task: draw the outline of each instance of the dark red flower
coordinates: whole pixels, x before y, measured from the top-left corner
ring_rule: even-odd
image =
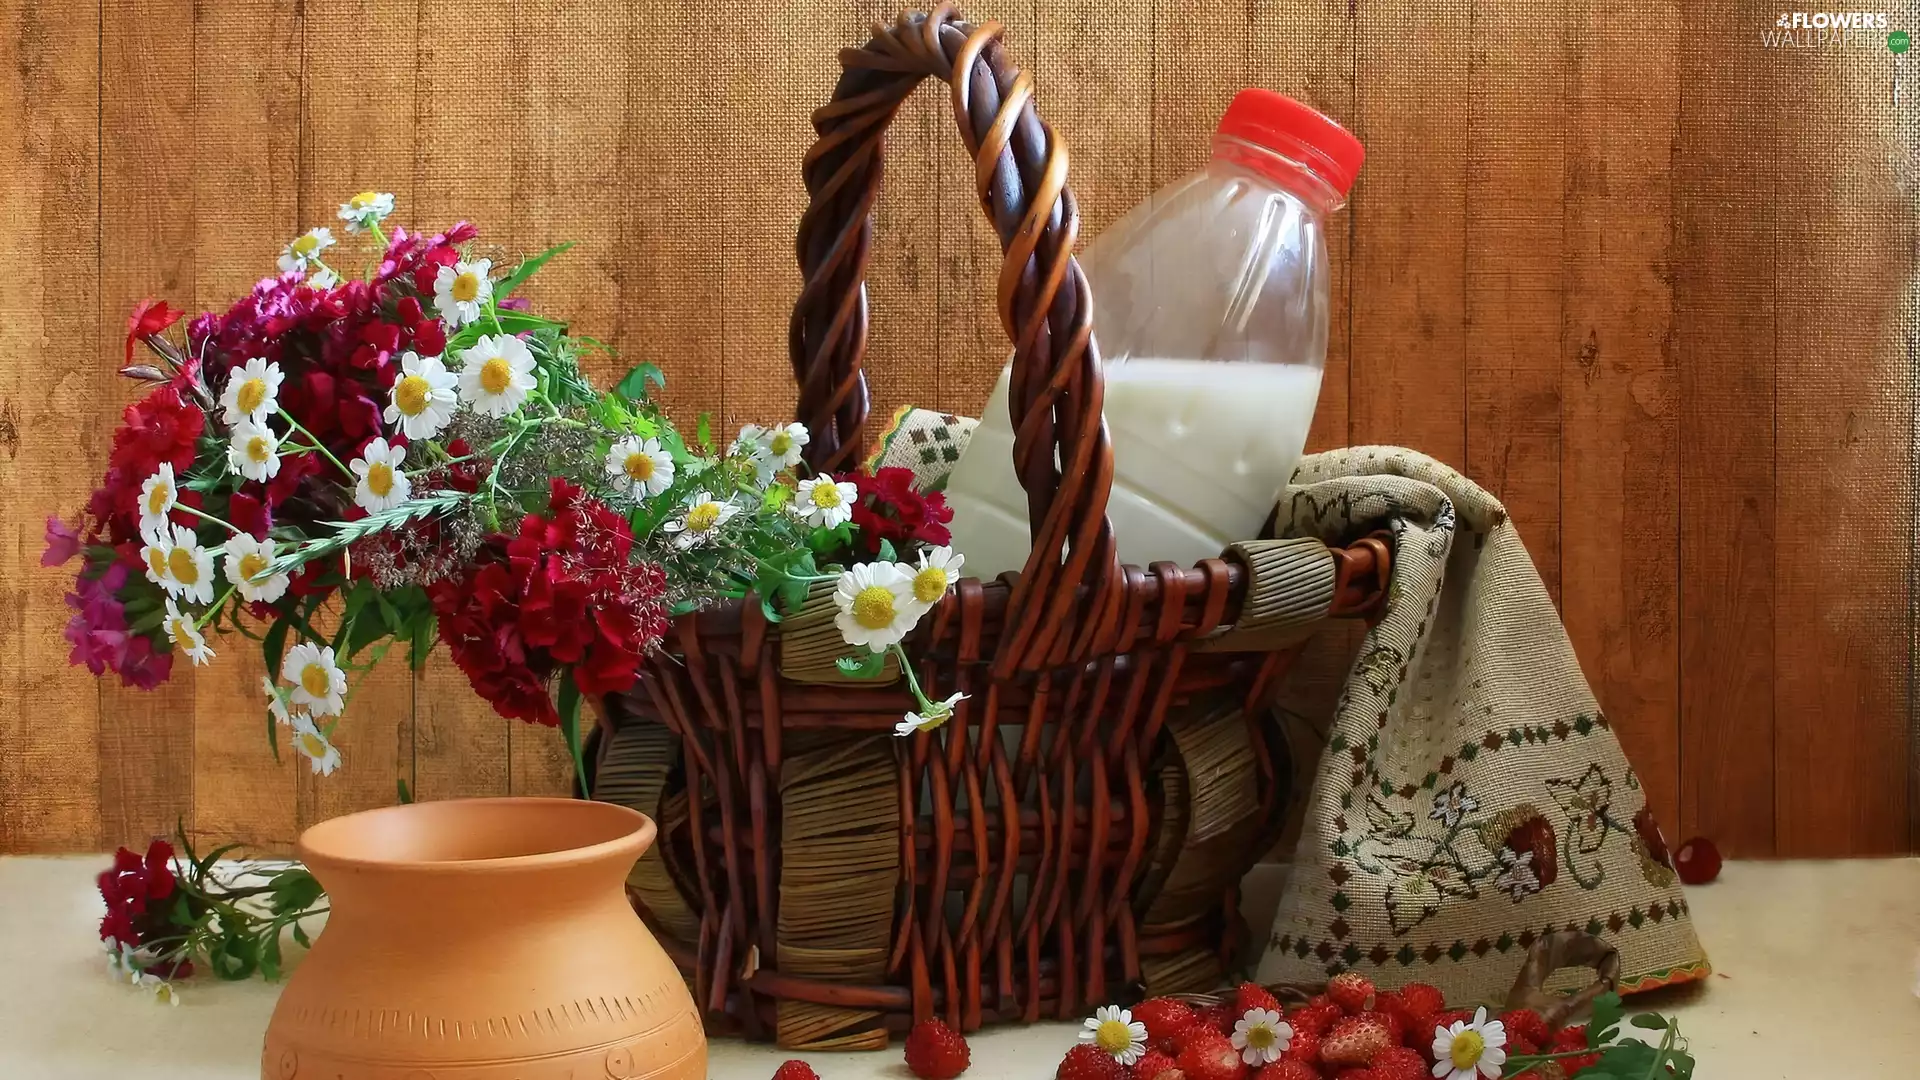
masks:
[[[101,939],[137,948],[167,924],[167,901],[175,892],[176,877],[172,868],[173,848],[167,841],[155,839],[143,856],[123,847],[116,851],[112,867],[98,875],[97,883],[108,911],[101,924]]]
[[[184,312],[170,308],[164,300],[145,299],[139,303],[129,317],[124,356],[125,364],[132,365],[136,342],[149,336],[160,334],[180,319]]]
[[[852,521],[858,529],[867,555],[877,554],[882,540],[891,542],[897,550],[909,542],[937,545],[947,544],[952,537],[947,526],[953,516],[940,493],[920,493],[915,490],[913,473],[907,468],[887,467],[873,474],[855,473],[837,475],[836,480],[854,482],[860,497],[852,508]]]
[[[227,520],[238,529],[251,535],[257,539],[265,539],[272,525],[272,514],[270,508],[257,496],[244,492],[235,492],[230,496]],[[292,462],[283,460],[282,468]],[[296,454],[296,458],[313,456]]]

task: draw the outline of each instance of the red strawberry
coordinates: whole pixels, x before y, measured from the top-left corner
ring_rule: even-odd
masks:
[[[1684,842],[1674,854],[1674,867],[1683,883],[1690,885],[1703,885],[1716,879],[1722,867],[1722,858],[1715,845],[1705,837],[1695,837]]]
[[[1364,1067],[1345,1069],[1335,1074],[1335,1080],[1377,1080],[1377,1074],[1371,1069]]]
[[[1377,1054],[1370,1066],[1376,1080],[1431,1080],[1429,1066],[1420,1053],[1403,1046],[1391,1046]]]
[[[1131,1077],[1136,1080],[1184,1080],[1184,1075],[1178,1070],[1174,1058],[1158,1050],[1148,1050],[1131,1068]],[[1139,1015],[1137,1008],[1133,1013],[1137,1019]]]
[[[818,1074],[805,1062],[795,1059],[783,1063],[773,1074],[772,1080],[819,1080]]]
[[[1169,1054],[1177,1053],[1180,1040],[1200,1020],[1194,1010],[1183,1002],[1169,998],[1153,998],[1140,1003],[1131,1010],[1133,1019],[1142,1023],[1148,1031],[1149,1040],[1153,1046]]]
[[[1089,1043],[1078,1043],[1068,1051],[1056,1071],[1056,1080],[1128,1080],[1127,1068],[1109,1053]]]
[[[1582,1050],[1587,1047],[1587,1027],[1583,1025],[1562,1029],[1554,1034],[1551,1043],[1552,1052],[1562,1053]],[[1561,1059],[1559,1063],[1568,1076],[1573,1076],[1598,1063],[1599,1053],[1590,1053],[1578,1057]]]
[[[1392,1044],[1388,1028],[1381,1018],[1373,1014],[1362,1014],[1343,1018],[1337,1022],[1322,1040],[1321,1057],[1326,1064],[1340,1066],[1362,1066],[1368,1064],[1377,1053]]]
[[[1255,983],[1247,982],[1241,984],[1236,991],[1234,1007],[1236,1020],[1250,1010],[1256,1008],[1280,1012],[1281,1008],[1277,1000],[1269,991]]]
[[[1366,1010],[1369,1000],[1374,996],[1375,988],[1371,980],[1356,972],[1347,971],[1333,976],[1326,988],[1327,996],[1340,1006],[1347,1015],[1354,1015]]]
[[[1200,1028],[1225,1036],[1230,1036],[1236,1023],[1243,1014],[1236,1010],[1234,1003],[1218,1003],[1199,1011],[1197,1015]]]
[[[1538,1013],[1530,1009],[1518,1009],[1501,1013],[1499,1018],[1509,1037],[1518,1036],[1522,1037],[1537,1047],[1546,1044],[1550,1037],[1545,1021]]]
[[[1225,1036],[1206,1032],[1193,1035],[1175,1062],[1187,1080],[1244,1080],[1247,1070],[1240,1054]]]
[[[965,1071],[970,1063],[970,1051],[963,1037],[940,1020],[930,1018],[911,1029],[905,1044],[905,1062],[912,1073],[923,1080],[951,1080]]]
[[[1268,1064],[1254,1075],[1253,1080],[1323,1080],[1322,1075],[1317,1068],[1303,1062],[1290,1059],[1285,1059],[1279,1062]]]
[[[1406,1021],[1401,1013],[1381,1010],[1370,1014],[1380,1018],[1387,1028],[1392,1045],[1399,1046],[1405,1044],[1406,1034]]]
[[[1405,1003],[1409,1013],[1414,1016],[1432,1016],[1444,1011],[1446,1007],[1444,998],[1440,991],[1430,985],[1421,983],[1411,983],[1404,986],[1397,992]]]
[[[1287,1048],[1283,1053],[1284,1060],[1301,1062],[1317,1070],[1321,1063],[1320,1052],[1322,1033],[1318,1031],[1307,1031],[1296,1028]]]
[[[1309,1031],[1316,1035],[1323,1034],[1343,1015],[1338,1006],[1330,1002],[1325,1002],[1319,1005],[1310,1004],[1297,1008],[1287,1019],[1296,1031]]]

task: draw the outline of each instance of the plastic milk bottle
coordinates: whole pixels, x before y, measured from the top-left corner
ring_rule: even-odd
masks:
[[[1094,331],[1104,359],[1105,413],[1116,466],[1108,508],[1122,561],[1139,565],[1167,559],[1185,565],[1219,554],[1228,543],[1257,536],[1302,452],[1316,404],[1328,338],[1329,278],[1325,231],[1328,217],[1342,205],[1365,155],[1361,143],[1332,120],[1278,93],[1252,88],[1238,93],[1216,129],[1207,166],[1157,192],[1086,247],[1080,259],[1093,293]],[[1014,471],[1005,369],[947,486],[954,546],[965,555],[967,572],[984,578],[1023,567],[1031,545],[1026,498]]]

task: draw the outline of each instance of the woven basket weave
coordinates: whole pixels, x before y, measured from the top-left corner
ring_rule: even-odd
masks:
[[[682,617],[631,693],[602,702],[593,738],[594,796],[635,807],[658,821],[661,839],[630,875],[630,897],[689,978],[710,1027],[806,1048],[875,1048],[917,1020],[937,1014],[964,1031],[995,1021],[1065,1017],[1129,993],[1206,990],[1243,934],[1234,915],[1238,880],[1275,838],[1286,803],[1285,745],[1260,717],[1311,627],[1330,615],[1366,615],[1381,599],[1388,549],[1376,538],[1331,551],[1315,539],[1249,542],[1193,567],[1119,565],[1104,510],[1113,473],[1087,285],[1071,254],[1078,228],[1063,147],[1033,112],[1031,82],[1005,55],[997,24],[971,25],[944,8],[877,27],[865,47],[844,50],[834,99],[813,115],[819,138],[803,163],[810,200],[797,237],[804,284],[791,322],[790,348],[813,469],[846,469],[861,460],[868,401],[861,368],[868,322],[864,280],[880,183],[883,132],[901,101],[929,75],[950,84],[956,121],[976,165],[979,199],[1004,245],[998,311],[1014,350],[1010,403],[1016,465],[1036,527],[1026,568],[991,582],[965,578],[907,641],[930,695],[969,694],[946,726],[902,740],[889,733],[912,702],[893,668],[876,681],[850,682],[831,663],[844,652],[824,593],[776,625],[753,598]]]

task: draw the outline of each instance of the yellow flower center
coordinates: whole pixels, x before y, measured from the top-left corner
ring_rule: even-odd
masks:
[[[191,644],[192,621],[184,617],[172,619],[171,634],[176,641],[185,644]]]
[[[466,271],[457,275],[451,286],[450,293],[453,299],[458,302],[472,302],[477,298],[481,285],[481,278],[472,271]]]
[[[249,552],[240,559],[238,566],[242,579],[249,581],[262,572],[270,565],[270,559],[257,552]]]
[[[314,759],[323,759],[327,755],[328,747],[324,737],[315,732],[302,731],[296,734],[295,738],[299,749],[304,755]]]
[[[698,533],[707,532],[717,525],[721,511],[720,504],[710,501],[699,504],[688,511],[685,527],[690,531]]]
[[[260,410],[266,401],[267,389],[265,381],[258,378],[248,378],[240,387],[236,395],[236,403],[242,412],[250,415]]]
[[[353,196],[349,203],[356,209],[368,209],[375,203],[378,197],[378,193],[370,190],[361,192]]]
[[[624,466],[625,473],[633,482],[640,483],[650,480],[655,473],[655,463],[651,455],[641,451],[634,451],[627,456]]]
[[[316,254],[319,248],[320,241],[316,234],[308,233],[297,238],[291,245],[294,252],[303,257],[310,257]]]
[[[1453,1037],[1449,1057],[1456,1070],[1464,1070],[1474,1067],[1482,1057],[1485,1047],[1484,1037],[1477,1030],[1466,1029]]]
[[[394,488],[394,472],[391,466],[383,462],[375,462],[370,465],[366,477],[366,481],[369,491],[377,497],[386,498]]]
[[[1270,1049],[1276,1041],[1276,1032],[1274,1028],[1264,1023],[1250,1025],[1245,1034],[1248,1047],[1263,1051]]]
[[[782,430],[773,435],[769,444],[771,452],[777,456],[784,456],[791,450],[793,443],[793,437],[789,432]]]
[[[1093,1041],[1101,1049],[1111,1054],[1118,1055],[1131,1047],[1133,1039],[1128,1025],[1117,1020],[1108,1020],[1101,1023],[1095,1031]]]
[[[164,578],[168,570],[168,561],[166,553],[158,548],[150,547],[145,550],[149,568],[154,576]]]
[[[425,377],[418,375],[409,375],[402,378],[396,387],[395,394],[395,402],[402,413],[408,416],[416,416],[425,411],[428,405],[432,387]]]
[[[913,580],[913,592],[917,600],[923,603],[931,604],[939,600],[945,593],[949,584],[947,572],[939,567],[930,566],[918,571]]]
[[[510,363],[502,357],[494,357],[485,361],[482,367],[479,380],[485,392],[495,395],[503,394],[511,384],[512,370]]]
[[[855,621],[867,629],[878,630],[887,628],[895,618],[896,611],[893,593],[886,586],[870,585],[860,590],[855,596],[851,606]]]
[[[262,436],[255,435],[249,439],[246,448],[248,459],[257,464],[263,464],[272,457],[272,449],[270,440]]]
[[[300,679],[303,689],[312,697],[321,698],[327,695],[331,687],[331,677],[325,666],[316,662],[310,662],[302,670]]]
[[[811,489],[810,500],[817,508],[830,509],[841,507],[844,501],[836,483],[830,480],[822,480]]]
[[[149,513],[154,514],[162,513],[167,507],[172,498],[172,490],[169,485],[162,483],[154,486],[149,495],[147,502],[147,509]]]
[[[175,547],[170,550],[167,557],[168,570],[173,578],[183,584],[191,586],[198,582],[198,569],[190,552],[185,547]]]

